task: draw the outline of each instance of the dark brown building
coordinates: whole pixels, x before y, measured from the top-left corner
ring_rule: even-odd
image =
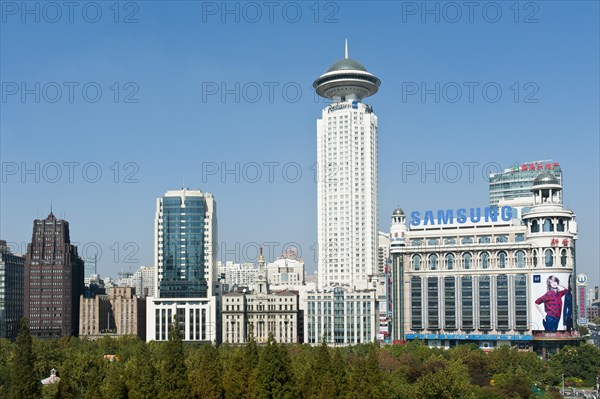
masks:
[[[6,338],[14,340],[18,333],[20,320],[23,316],[24,298],[24,264],[25,258],[11,253],[6,241],[0,239],[0,338]]]
[[[28,246],[25,263],[25,316],[29,318],[30,331],[33,335],[42,338],[49,338],[73,335],[77,336],[79,329],[79,302],[84,286],[84,263],[77,253],[77,248],[70,244],[69,223],[64,220],[58,220],[52,212],[46,219],[34,221],[32,241]]]

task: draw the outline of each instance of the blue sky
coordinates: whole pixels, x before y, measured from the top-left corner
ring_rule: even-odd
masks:
[[[46,216],[52,202],[55,214],[70,221],[72,239],[88,257],[100,250],[99,273],[111,275],[153,263],[153,223],[157,196],[184,185],[214,193],[218,203],[220,259],[254,262],[257,242],[266,242],[274,256],[287,244],[300,246],[309,270],[315,270],[316,218],[316,121],[324,104],[310,88],[313,80],[343,55],[344,38],[348,37],[350,54],[383,81],[379,93],[366,100],[379,116],[379,230],[388,231],[391,212],[398,204],[406,210],[439,209],[486,206],[488,199],[486,172],[526,161],[550,158],[561,163],[564,173],[565,204],[576,212],[579,224],[578,271],[589,273],[594,284],[600,279],[599,254],[599,9],[597,1],[481,2],[471,10],[462,2],[273,2],[272,15],[264,2],[120,2],[78,2],[71,11],[60,3],[27,3],[3,1],[0,46],[2,92],[0,117],[2,170],[0,237],[24,249],[31,236],[33,219]],[[416,165],[417,174],[407,173]]]

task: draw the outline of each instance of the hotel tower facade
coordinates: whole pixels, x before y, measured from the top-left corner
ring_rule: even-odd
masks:
[[[318,200],[318,238],[319,248],[318,271],[318,288],[342,286],[352,289],[367,289],[368,276],[374,273],[377,264],[378,234],[377,222],[378,206],[378,173],[377,148],[378,128],[377,117],[370,106],[361,101],[377,92],[381,82],[362,65],[348,57],[347,43],[345,57],[334,64],[312,84],[318,95],[332,100],[332,104],[326,106],[317,122]]]

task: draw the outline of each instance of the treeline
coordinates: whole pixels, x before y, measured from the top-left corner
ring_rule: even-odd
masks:
[[[214,398],[240,399],[249,398],[348,398],[468,399],[523,398],[560,398],[558,387],[563,373],[571,380],[580,379],[588,386],[592,386],[600,369],[600,349],[586,344],[576,347],[568,347],[547,361],[542,361],[533,353],[502,348],[486,353],[469,344],[448,350],[431,349],[417,342],[383,347],[371,344],[340,348],[302,345],[282,345],[271,340],[265,345],[258,345],[254,342],[244,346],[214,346],[183,343],[177,333],[172,333],[170,341],[146,343],[135,337],[105,338],[95,341],[67,338],[56,340],[37,340],[30,337],[26,324],[22,324],[22,330],[15,343],[0,339],[0,398],[81,398],[85,399]],[[59,383],[42,387],[40,380],[49,376],[52,368],[58,370]],[[105,355],[116,355],[112,362]]]

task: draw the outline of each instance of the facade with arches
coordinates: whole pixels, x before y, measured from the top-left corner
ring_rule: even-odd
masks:
[[[439,223],[417,226],[407,222],[405,214],[400,208],[393,212],[390,234],[390,249],[392,261],[393,309],[393,328],[392,335],[394,340],[424,339],[430,346],[450,347],[467,342],[477,343],[482,349],[490,349],[504,344],[532,350],[539,331],[545,330],[534,304],[534,292],[547,277],[553,275],[573,275],[575,271],[575,241],[578,237],[574,212],[563,207],[561,186],[551,173],[542,173],[535,180],[531,190],[534,194],[530,204],[514,210],[512,219],[461,223]]]

